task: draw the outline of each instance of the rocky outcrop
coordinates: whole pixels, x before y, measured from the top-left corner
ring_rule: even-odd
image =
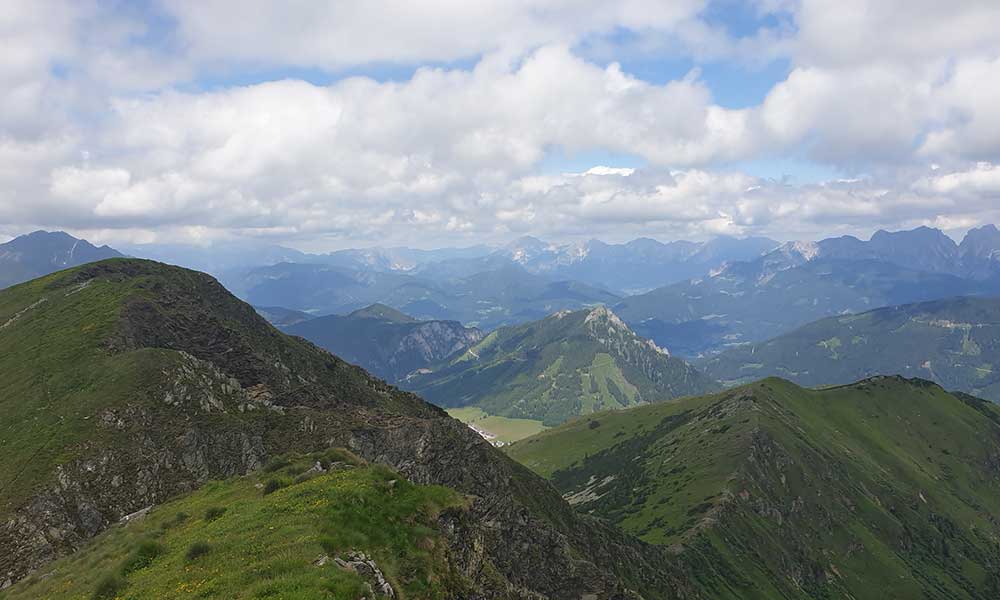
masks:
[[[334,559],[335,564],[343,570],[358,574],[366,583],[369,595],[373,598],[395,598],[396,594],[392,586],[387,580],[375,561],[363,552],[355,550],[346,554],[344,558],[338,557]]]
[[[478,329],[464,326],[456,321],[419,321],[388,307],[374,305],[345,316],[335,315],[316,318],[287,328],[289,333],[303,337],[390,382],[398,383],[416,370],[428,368],[479,342],[485,335]]]
[[[422,323],[401,339],[388,360],[389,364],[394,366],[406,363],[406,356],[412,353],[416,355],[424,365],[433,364],[477,343],[483,339],[484,335],[479,329],[462,327],[458,322],[440,321],[431,321]]]

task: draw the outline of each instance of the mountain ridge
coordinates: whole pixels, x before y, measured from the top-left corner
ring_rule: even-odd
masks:
[[[965,395],[956,396],[925,380],[880,376],[828,389],[810,390],[773,377],[714,395],[591,415],[515,443],[507,452],[550,480],[579,511],[603,516],[647,541],[670,549],[679,561],[698,565],[696,580],[719,597],[758,598],[854,598],[861,599],[935,597],[986,599],[1000,590],[997,511],[1000,476],[1000,409],[990,403]]]
[[[392,383],[399,383],[412,373],[438,363],[480,341],[485,335],[478,329],[465,327],[456,321],[433,320],[421,321],[385,305],[375,304],[344,316],[332,315],[312,319],[287,326],[284,330],[293,335],[298,335]]]
[[[0,491],[0,585],[15,581],[42,565],[74,551],[125,516],[194,489],[213,478],[238,476],[259,468],[275,455],[343,447],[370,461],[388,465],[414,483],[446,485],[471,498],[462,535],[449,539],[455,562],[477,587],[492,597],[573,597],[587,593],[602,598],[634,597],[627,589],[662,590],[684,585],[683,580],[664,571],[656,552],[598,521],[573,513],[545,483],[504,457],[471,430],[415,396],[392,387],[299,338],[282,334],[208,275],[149,261],[115,258],[54,274],[0,291],[0,367],[7,376],[0,384],[0,410],[4,417],[2,479],[16,484]],[[534,557],[531,570],[512,558],[523,545]],[[627,565],[610,559],[617,555],[629,557]]]
[[[651,341],[640,338],[608,308],[601,306],[591,309],[558,312],[542,320],[495,331],[454,359],[406,382],[406,386],[439,405],[448,407],[477,406],[492,415],[540,420],[547,425],[558,423],[573,416],[612,407],[621,407],[712,390],[717,384]]]
[[[1000,363],[1000,299],[960,297],[915,304],[890,306],[856,314],[842,315],[819,320],[767,341],[731,349],[696,362],[706,372],[723,381],[740,382],[772,375],[784,377],[803,385],[842,384],[876,374],[918,376],[935,381],[951,390],[967,392],[994,401],[1000,401],[1000,374],[995,374],[993,365]]]

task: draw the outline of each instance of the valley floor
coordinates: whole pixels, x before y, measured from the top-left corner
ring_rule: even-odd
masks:
[[[531,436],[547,429],[540,420],[510,418],[486,414],[479,406],[448,409],[448,414],[468,425],[488,441],[496,446],[506,445]]]

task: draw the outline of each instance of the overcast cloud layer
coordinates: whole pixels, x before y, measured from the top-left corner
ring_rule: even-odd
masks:
[[[702,238],[721,233],[798,239],[930,224],[953,232],[1000,219],[1000,4],[992,0],[759,0],[741,8],[756,24],[741,30],[714,16],[736,8],[732,0],[711,4],[697,0],[412,2],[381,0],[279,3],[209,0],[145,4],[46,0],[13,0],[0,5],[0,224],[0,237],[38,228],[64,229],[102,241],[183,241],[251,237],[317,249],[377,243],[421,246],[500,241],[525,233],[556,239]],[[775,63],[788,68],[757,100],[737,109],[721,105],[705,69],[725,66],[753,77]],[[749,167],[770,161],[805,165],[836,175],[806,180],[761,178]],[[691,63],[683,73],[645,80],[622,64],[672,64]],[[569,171],[552,167],[552,156],[607,157]]]

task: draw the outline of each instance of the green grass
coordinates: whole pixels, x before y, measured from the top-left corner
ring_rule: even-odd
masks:
[[[540,420],[522,419],[516,419],[486,414],[480,407],[465,407],[463,408],[454,408],[448,410],[449,415],[467,424],[474,424],[478,427],[497,436],[497,439],[508,444],[536,434],[546,429],[544,425]]]
[[[949,394],[927,381],[879,378],[851,385],[809,390],[773,377],[729,392],[583,417],[512,445],[507,454],[549,479],[581,511],[602,516],[651,543],[681,548],[678,559],[690,565],[700,588],[718,597],[991,598],[1000,590],[995,564],[1000,564],[1000,481],[996,459],[1000,454],[1000,409],[990,403]]]
[[[407,382],[408,387],[430,401],[446,408],[477,406],[488,414],[507,418],[537,420],[548,426],[557,425],[575,416],[716,390],[719,385],[680,360],[652,348],[609,311],[603,309],[559,313],[539,321],[497,330],[459,357]]]
[[[0,331],[0,371],[3,375],[0,396],[0,452],[4,457],[0,467],[0,515],[12,509],[51,475],[53,465],[68,462],[76,455],[79,441],[88,440],[97,443],[111,435],[97,426],[96,412],[137,395],[151,383],[159,380],[159,371],[170,364],[162,351],[150,350],[122,356],[111,355],[100,345],[114,330],[122,300],[130,291],[129,287],[106,281],[96,281],[79,291],[54,285],[66,274],[55,274],[0,292],[0,325],[10,323]],[[26,311],[43,297],[45,301]]]
[[[832,317],[813,322],[769,340],[730,349],[699,361],[698,366],[719,380],[739,384],[770,375],[782,377],[810,387],[833,384],[845,384],[878,374],[887,375],[897,374],[934,380],[948,390],[961,391],[1000,402],[1000,372],[992,369],[1000,360],[1000,298],[962,297],[923,303],[882,308],[855,315]]]
[[[463,510],[464,499],[446,488],[414,485],[384,467],[349,467],[344,463],[328,463],[329,457],[314,454],[292,462],[276,472],[288,477],[298,466],[310,466],[318,459],[338,469],[264,495],[259,486],[269,473],[209,483],[200,490],[154,509],[142,520],[110,529],[73,555],[57,561],[1,594],[5,600],[118,598],[125,599],[233,598],[356,599],[364,589],[357,575],[340,570],[331,559],[353,549],[371,555],[402,598],[450,598],[463,593],[465,582],[450,568],[437,519],[442,510]],[[315,564],[323,555],[330,557],[322,567]],[[204,514],[205,518],[177,517]],[[228,507],[221,515],[214,509]]]

